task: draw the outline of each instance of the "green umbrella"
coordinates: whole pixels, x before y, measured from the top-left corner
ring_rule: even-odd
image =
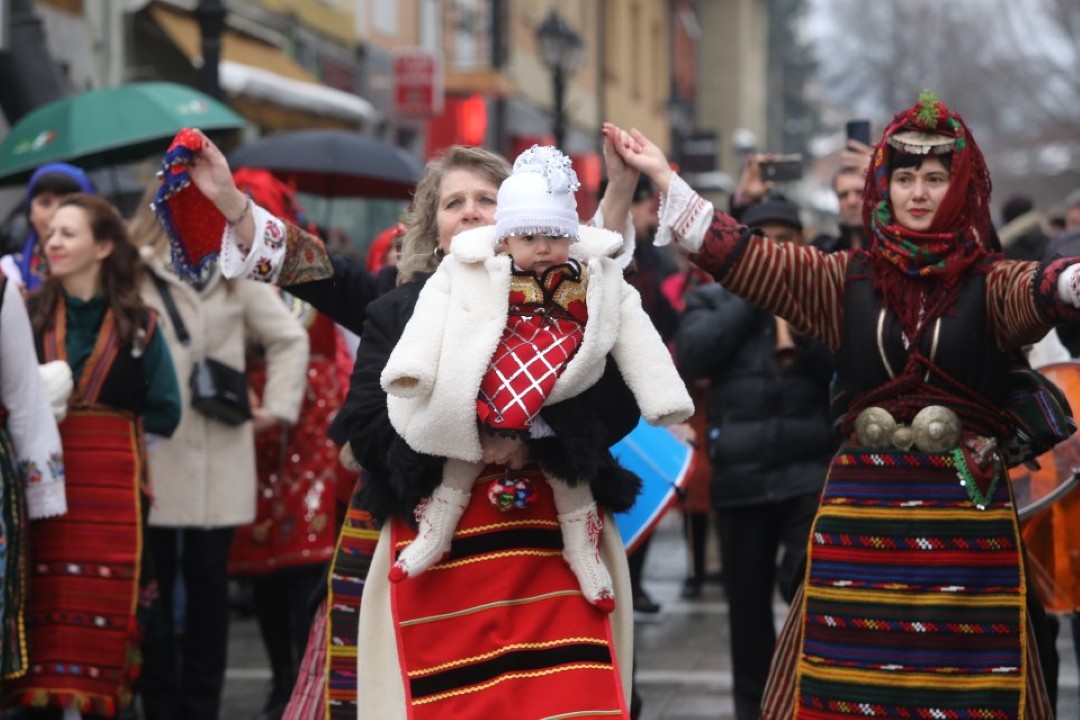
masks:
[[[166,82],[145,82],[90,91],[50,103],[35,110],[17,122],[0,143],[0,185],[24,181],[42,164],[59,161],[72,162],[86,169],[137,161],[154,154],[163,155],[171,138],[184,127],[197,127],[206,131],[239,129],[244,126],[245,120],[218,101],[190,87]]]

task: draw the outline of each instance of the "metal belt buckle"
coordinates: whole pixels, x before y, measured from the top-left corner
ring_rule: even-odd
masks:
[[[892,446],[907,450],[914,446],[923,452],[931,453],[944,452],[958,446],[961,436],[961,423],[958,415],[947,407],[934,405],[924,408],[915,416],[910,426],[899,424],[887,410],[879,407],[865,408],[858,416],[855,423],[856,436],[860,445],[871,448],[884,448]]]

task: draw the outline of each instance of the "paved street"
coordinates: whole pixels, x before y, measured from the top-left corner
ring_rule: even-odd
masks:
[[[686,556],[680,533],[679,515],[671,512],[660,526],[650,549],[645,572],[645,589],[664,607],[654,622],[639,622],[635,631],[638,653],[638,681],[645,704],[641,720],[726,720],[733,717],[726,609],[721,587],[707,584],[704,597],[696,602],[681,601],[679,593],[686,566]],[[231,720],[246,720],[258,711],[267,691],[270,675],[253,619],[234,620],[232,627],[229,665],[222,717]],[[1058,718],[1080,718],[1080,679],[1067,623],[1058,639],[1058,648],[1062,661]],[[782,621],[783,609],[777,606],[777,619]]]

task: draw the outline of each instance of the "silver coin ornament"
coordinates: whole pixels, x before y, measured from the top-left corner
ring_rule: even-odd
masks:
[[[891,445],[893,435],[896,430],[897,424],[895,420],[889,412],[879,407],[870,407],[862,411],[856,418],[855,427],[858,440],[861,446],[872,448],[883,448]]]
[[[957,446],[960,439],[960,420],[954,411],[942,406],[928,406],[918,412],[912,422],[915,445],[924,452],[937,453],[948,451]]]

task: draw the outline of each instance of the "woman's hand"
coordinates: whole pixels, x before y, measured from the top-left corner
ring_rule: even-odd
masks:
[[[211,201],[233,227],[235,234],[235,242],[242,255],[246,256],[254,240],[255,226],[252,213],[249,206],[250,200],[236,185],[227,161],[220,149],[201,132],[197,130],[203,141],[202,147],[189,171],[192,181],[198,190]]]
[[[481,427],[480,432],[480,439],[484,462],[507,466],[514,470],[523,468],[528,459],[528,447],[523,439],[515,437],[506,437],[501,435],[488,433]]]
[[[276,427],[282,423],[280,419],[261,407],[256,407],[252,409],[252,419],[254,432],[257,434]]]
[[[634,194],[640,173],[626,163],[622,156],[615,148],[613,139],[605,127],[603,134],[603,152],[608,183],[600,204],[600,209],[606,229],[622,234],[625,229]]]
[[[237,220],[245,210],[248,198],[237,188],[228,164],[221,150],[200,131],[197,131],[202,139],[203,145],[189,171],[192,181],[199,191],[210,200],[228,220]]]
[[[615,187],[620,189],[629,188],[632,193],[638,181],[640,170],[628,164],[626,160],[616,147],[616,142],[621,140],[618,134],[619,132],[626,133],[610,123],[604,123],[602,128],[603,140],[603,151],[606,173],[609,187]]]
[[[609,140],[614,149],[628,166],[647,175],[656,185],[661,193],[667,194],[674,173],[663,151],[637,129],[625,130],[611,123],[604,123],[605,148]]]

